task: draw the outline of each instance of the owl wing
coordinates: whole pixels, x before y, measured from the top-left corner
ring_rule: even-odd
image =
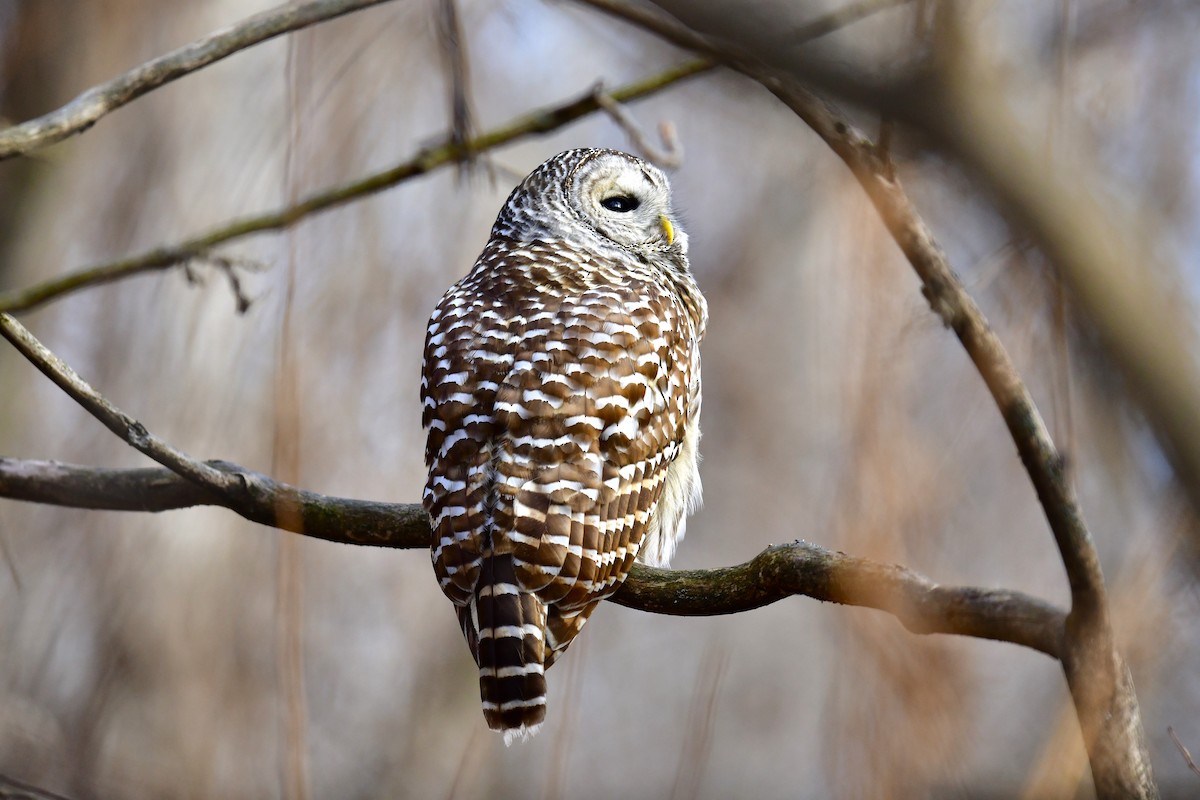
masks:
[[[512,553],[518,584],[564,612],[584,608],[613,592],[631,568],[662,490],[666,471],[679,452],[687,411],[691,368],[686,315],[668,288],[627,271],[605,277],[605,286],[563,284],[572,271],[538,275],[512,269],[519,259],[507,252],[491,273],[477,269],[446,295],[431,319],[426,345],[422,389],[429,475],[423,499],[433,521],[433,563],[444,592],[462,606],[471,597],[485,555]],[[529,260],[553,264],[552,254],[532,252]]]
[[[496,472],[493,546],[497,552],[512,552],[519,584],[553,606],[556,614],[581,610],[613,592],[632,566],[662,491],[667,468],[678,452],[685,410],[670,402],[676,387],[688,384],[676,354],[674,327],[683,320],[670,293],[651,282],[638,281],[611,288],[591,288],[555,302],[542,297],[540,310],[526,317],[513,364],[496,393],[494,416],[496,428],[493,462]]]
[[[516,357],[509,342],[521,335],[519,320],[511,319],[500,300],[490,298],[485,290],[487,282],[478,267],[445,294],[432,315],[427,329],[421,385],[422,421],[427,433],[425,459],[429,474],[421,501],[431,517],[433,566],[443,592],[459,606],[465,605],[478,581],[484,556],[489,548],[494,507],[494,467],[497,427],[494,411],[496,393]],[[486,264],[491,258],[486,249],[479,264]]]

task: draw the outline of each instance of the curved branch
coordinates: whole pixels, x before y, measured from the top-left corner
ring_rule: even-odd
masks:
[[[1036,490],[1060,551],[1072,590],[1073,606],[1105,609],[1104,584],[1099,559],[1073,489],[1062,468],[1062,461],[1040,414],[1009,355],[983,313],[957,277],[929,227],[919,215],[880,149],[854,126],[846,115],[767,65],[731,45],[699,34],[663,12],[617,0],[580,1],[652,32],[678,46],[696,51],[758,82],[791,109],[839,156],[862,186],[888,230],[922,282],[924,293],[933,311],[956,334],[988,388],[1007,425]]]
[[[547,133],[599,110],[603,101],[594,90],[572,101],[544,108],[516,118],[493,130],[463,142],[450,135],[441,143],[421,150],[416,155],[389,169],[343,185],[312,194],[296,203],[278,210],[231,221],[208,232],[176,244],[159,247],[131,257],[84,269],[23,289],[0,293],[0,312],[14,313],[28,311],[49,301],[85,288],[115,281],[144,272],[162,270],[206,253],[214,247],[252,234],[284,229],[309,216],[379,192],[443,166],[467,160],[473,156],[529,135]],[[693,60],[606,93],[607,97],[622,102],[644,97],[711,68],[713,64],[704,60]]]
[[[672,43],[712,58],[760,83],[799,116],[840,157],[859,182],[922,283],[923,292],[932,309],[957,336],[987,386],[1005,422],[1037,494],[1057,546],[1070,586],[1072,602],[1067,622],[1062,663],[1079,721],[1098,793],[1102,797],[1157,797],[1133,683],[1113,641],[1105,583],[1098,555],[1071,482],[1043,420],[1008,353],[955,273],[924,220],[917,214],[885,155],[840,112],[796,83],[795,76],[818,77],[830,72],[808,64],[801,70],[781,70],[738,48],[695,32],[667,14],[619,0],[581,0],[587,4],[653,32]],[[972,85],[955,97],[943,92],[940,99],[956,99],[964,106],[969,95],[972,109],[984,106],[991,95]],[[956,113],[904,92],[899,96],[940,119]],[[992,129],[990,139],[1005,138]],[[1041,207],[1029,198],[1030,208]],[[894,109],[895,97],[885,108]],[[1000,169],[1012,173],[1006,162]]]
[[[829,550],[807,541],[771,546],[749,561],[733,567],[705,570],[665,570],[637,565],[613,602],[653,613],[693,616],[738,613],[799,595],[837,604],[874,608],[895,616],[909,631],[919,634],[944,633],[1003,641],[1025,646],[1055,658],[1061,657],[1065,613],[1052,605],[1018,592],[970,587],[941,586],[905,567],[877,562]]]
[[[283,5],[253,16],[141,65],[86,91],[64,106],[46,115],[0,131],[0,161],[41,148],[87,130],[102,117],[165,84],[197,71],[228,56],[283,34],[385,2],[390,0],[311,0],[301,3]]]
[[[908,569],[833,552],[808,542],[772,546],[744,564],[720,569],[675,571],[638,565],[611,601],[634,609],[660,614],[694,616],[739,613],[795,596],[882,610],[898,618],[910,631],[921,634],[942,633],[1003,641],[1025,646],[1059,659],[1065,612],[1032,596],[1003,590],[941,586]],[[225,461],[209,461],[207,466],[233,478],[245,490],[222,494],[210,492],[163,468],[104,469],[50,462],[0,458],[0,497],[77,508],[154,512],[206,505],[225,507],[252,521],[333,542],[399,548],[427,548],[431,539],[428,517],[420,505],[382,503],[332,497],[299,489]]]

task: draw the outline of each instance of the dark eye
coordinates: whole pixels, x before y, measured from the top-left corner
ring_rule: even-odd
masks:
[[[618,195],[605,198],[599,202],[603,207],[611,211],[622,213],[632,211],[639,207],[640,202],[636,197]]]

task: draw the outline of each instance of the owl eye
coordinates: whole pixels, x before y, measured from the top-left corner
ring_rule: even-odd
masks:
[[[639,207],[640,201],[635,197],[619,195],[609,197],[605,198],[599,202],[605,208],[614,212],[623,213],[635,210]]]

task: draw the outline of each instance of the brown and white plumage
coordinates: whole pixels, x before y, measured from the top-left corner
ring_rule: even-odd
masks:
[[[564,152],[543,163],[511,193],[473,270],[445,294],[428,323],[421,390],[429,476],[422,499],[433,523],[432,559],[442,590],[455,604],[462,629],[478,665],[485,719],[507,738],[534,733],[545,715],[545,670],[567,648],[597,604],[620,586],[636,559],[665,565],[683,534],[685,516],[698,501],[697,447],[701,395],[699,346],[707,309],[687,265],[687,239],[672,214],[667,178],[655,167],[620,151],[585,149]]]

